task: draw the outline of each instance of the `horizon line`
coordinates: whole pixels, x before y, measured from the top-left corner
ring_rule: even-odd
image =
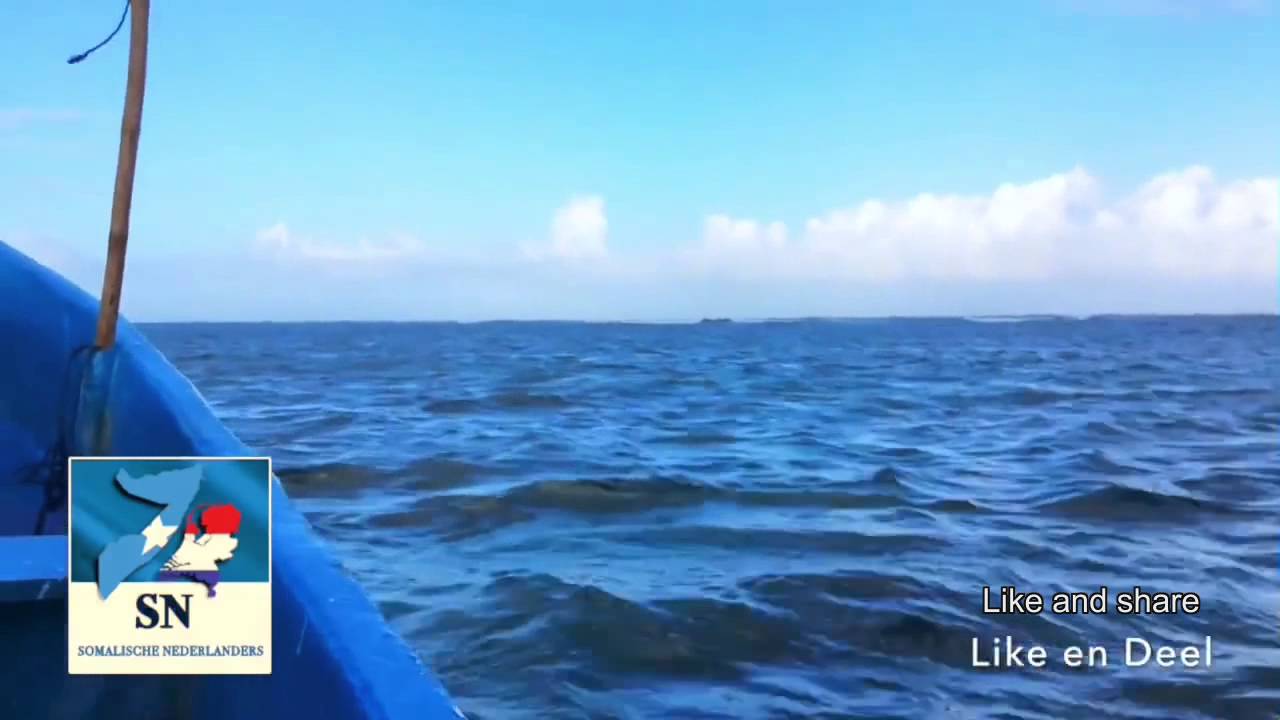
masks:
[[[469,320],[416,318],[408,319],[229,319],[141,320],[128,322],[135,326],[158,325],[255,325],[268,324],[291,325],[354,324],[448,324],[455,325],[499,324],[687,325],[708,324],[758,324],[769,323],[910,320],[953,320],[983,322],[1016,321],[1085,321],[1097,319],[1178,319],[1207,318],[1280,318],[1280,311],[1241,311],[1237,312],[1147,312],[1111,312],[1080,314],[1037,313],[1015,314],[965,314],[943,315],[924,314],[874,315],[802,315],[792,316],[738,317],[718,315],[696,318],[602,319],[546,318],[498,318]]]

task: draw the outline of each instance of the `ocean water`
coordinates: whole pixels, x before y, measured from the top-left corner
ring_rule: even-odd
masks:
[[[1043,319],[1027,321],[899,320],[660,325],[550,323],[149,325],[142,330],[193,380],[223,420],[249,444],[271,455],[290,492],[348,568],[473,718],[1273,718],[1280,709],[1280,346],[1275,317]],[[1038,592],[1143,590],[1200,593],[1196,614],[987,615],[982,612],[984,584]],[[1202,644],[1212,635],[1211,668],[1124,667],[1125,637],[1172,645]],[[1006,637],[1048,649],[1047,668],[976,669],[971,641]],[[1067,669],[1057,656],[1069,645],[1106,647],[1107,667]]]

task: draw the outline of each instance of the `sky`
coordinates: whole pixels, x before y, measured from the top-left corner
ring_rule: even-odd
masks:
[[[508,319],[673,320],[718,317],[1241,312],[1276,312],[1280,233],[1280,10],[1269,0],[927,0],[435,1],[229,3],[155,0],[123,310],[133,320],[459,320]],[[124,4],[102,0],[9,0],[0,14],[0,237],[98,295],[101,286],[128,52],[128,30],[79,66],[64,61],[109,34]]]

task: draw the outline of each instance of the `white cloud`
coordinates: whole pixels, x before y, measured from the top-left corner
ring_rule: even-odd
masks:
[[[1105,201],[1097,180],[1081,168],[1023,184],[1005,183],[987,195],[923,194],[903,201],[868,200],[850,207],[834,209],[807,220],[798,239],[790,242],[785,225],[713,215],[705,221],[702,242],[690,256],[698,269],[720,269],[744,275],[847,279],[882,283],[910,279],[981,281],[1027,281],[1075,277],[1160,276],[1172,278],[1271,277],[1277,273],[1277,242],[1280,238],[1280,185],[1275,177],[1222,183],[1205,167],[1195,167],[1154,177],[1124,198]]]
[[[766,223],[753,219],[736,219],[726,214],[713,214],[704,219],[701,243],[677,252],[686,267],[697,272],[713,274],[724,273],[743,275],[780,274],[794,269],[775,263],[786,258],[790,249],[787,226],[779,221]]]
[[[756,251],[784,248],[787,242],[787,227],[779,222],[763,224],[755,220],[736,220],[724,214],[708,216],[704,224],[704,242],[708,250],[719,252]]]
[[[530,263],[519,258],[517,245],[475,247],[396,236],[376,240],[316,239],[280,222],[257,233],[255,242],[197,250],[156,243],[131,243],[126,298],[127,311],[141,319],[308,319],[663,318],[807,315],[1274,311],[1280,232],[1280,178],[1219,179],[1206,167],[1195,166],[1155,176],[1124,192],[1107,192],[1096,177],[1078,168],[1032,181],[1002,184],[982,194],[926,193],[901,199],[869,199],[815,213],[794,224],[710,213],[684,242],[656,243],[643,251],[610,251],[604,201],[598,197],[574,197],[553,213],[548,236],[526,256],[558,262]],[[0,237],[73,279],[93,295],[101,285],[101,243],[73,245],[54,236],[0,229]],[[212,268],[198,288],[189,283],[190,267]],[[327,292],[311,293],[317,273],[325,275]]]
[[[412,258],[423,254],[423,247],[420,241],[409,235],[396,235],[384,241],[376,242],[363,237],[354,243],[321,242],[310,238],[297,236],[283,221],[257,233],[257,248],[282,260],[294,260],[339,263],[384,263]]]
[[[1221,183],[1208,168],[1196,166],[1154,177],[1116,207],[1100,212],[1100,226],[1106,228],[1112,243],[1129,245],[1128,252],[1117,253],[1117,259],[1142,269],[1177,278],[1275,276],[1277,269],[1277,245],[1280,241],[1280,178],[1262,178]]]
[[[555,212],[551,225],[549,246],[526,248],[526,255],[536,258],[549,256],[569,260],[598,259],[608,255],[607,239],[608,225],[603,197],[593,195],[573,197]]]

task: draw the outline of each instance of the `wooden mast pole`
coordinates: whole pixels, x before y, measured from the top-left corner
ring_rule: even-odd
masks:
[[[123,280],[144,95],[147,55],[149,8],[150,0],[131,0],[131,28],[127,83],[109,233],[109,242],[95,343],[99,351],[109,350],[115,344]]]

